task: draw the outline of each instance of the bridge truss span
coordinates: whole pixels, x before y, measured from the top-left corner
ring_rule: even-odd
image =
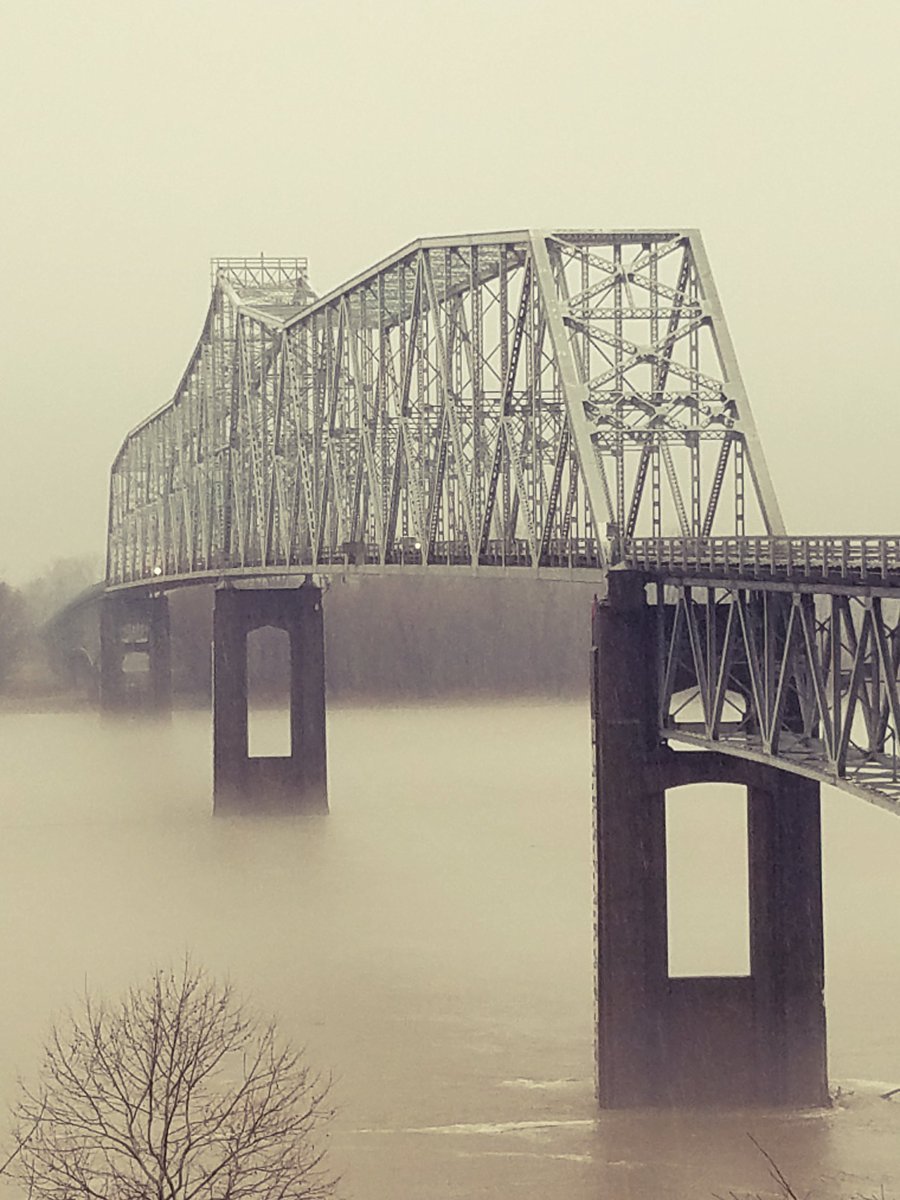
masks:
[[[372,568],[605,568],[636,535],[694,538],[784,531],[701,238],[695,230],[595,231],[552,230],[424,239],[409,246],[318,300],[308,287],[305,259],[216,259],[212,300],[201,338],[172,400],[128,435],[112,467],[108,537],[108,585],[118,587],[233,573]]]
[[[900,589],[847,581],[819,583],[676,575],[655,574],[656,638],[660,736],[775,765],[855,793],[895,813],[900,811]]]
[[[748,1103],[821,1105],[827,1101],[819,789],[822,780],[900,813],[900,537],[787,536],[702,241],[695,230],[610,231],[555,229],[419,239],[320,298],[310,290],[305,259],[214,259],[212,297],[201,337],[172,399],[127,436],[112,466],[101,642],[101,703],[162,708],[170,702],[169,588],[214,581],[213,791],[219,811],[327,812],[325,649],[322,573],[459,572],[494,574],[516,570],[595,581],[591,682],[595,796],[598,1096],[605,1106]],[[742,976],[673,978],[668,971],[666,790],[702,782],[732,782],[746,788],[750,971]],[[290,755],[274,758],[250,754],[247,698],[247,636],[268,624],[287,633],[290,645]]]
[[[557,229],[420,239],[320,298],[309,287],[306,259],[214,259],[212,299],[201,337],[171,401],[129,433],[113,465],[110,486],[107,587],[143,591],[202,581],[360,571],[597,572],[619,565],[657,583],[661,736],[694,741],[828,780],[894,807],[900,799],[897,777],[900,538],[786,536],[702,240],[695,230],[602,231]]]

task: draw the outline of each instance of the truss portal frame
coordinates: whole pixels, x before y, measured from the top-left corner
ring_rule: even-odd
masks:
[[[112,465],[106,579],[111,587],[232,573],[460,566],[475,570],[514,567],[603,568],[621,557],[626,541],[634,537],[782,534],[781,517],[701,239],[696,230],[590,231],[553,230],[419,240],[319,300],[311,294],[301,259],[222,259],[213,261],[214,289],[202,335],[172,400],[128,435]]]

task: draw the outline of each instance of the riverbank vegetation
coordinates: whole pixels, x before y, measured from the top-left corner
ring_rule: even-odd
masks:
[[[95,583],[101,572],[101,563],[90,555],[57,560],[42,574],[17,587],[0,579],[0,706],[40,706],[78,702],[91,692],[83,677],[74,678],[66,663],[67,647],[56,639],[61,633],[48,624],[63,607]],[[73,642],[84,640],[79,629],[71,632]]]

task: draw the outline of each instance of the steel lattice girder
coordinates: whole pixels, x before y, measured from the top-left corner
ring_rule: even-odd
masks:
[[[128,435],[111,469],[107,580],[111,586],[208,574],[345,566],[604,567],[634,534],[705,537],[712,533],[782,532],[781,519],[699,233],[665,230],[628,232],[524,232],[418,241],[318,301],[307,288],[304,260],[216,260],[213,297],[201,337],[173,400]]]
[[[900,811],[897,737],[900,732],[900,593],[888,589],[854,588],[836,583],[792,589],[764,583],[720,579],[701,586],[670,578],[656,587],[659,723],[662,736],[769,762],[861,795],[894,812]]]

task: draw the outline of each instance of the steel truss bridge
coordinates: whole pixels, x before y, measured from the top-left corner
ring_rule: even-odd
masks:
[[[468,571],[474,575],[525,572],[553,578],[602,578],[613,569],[640,573],[655,611],[659,739],[693,743],[840,786],[896,811],[900,802],[897,737],[900,732],[900,538],[787,537],[701,237],[695,230],[527,231],[419,240],[319,299],[311,292],[304,259],[214,259],[212,299],[200,339],[171,401],[128,434],[112,466],[106,590],[150,592],[197,581],[337,573]]]

